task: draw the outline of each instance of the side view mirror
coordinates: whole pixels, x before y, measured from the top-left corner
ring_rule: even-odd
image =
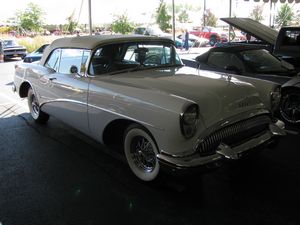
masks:
[[[230,71],[232,71],[236,74],[241,74],[242,71],[240,69],[233,65],[228,65],[227,67],[226,65],[224,69]]]
[[[78,70],[77,66],[73,65],[72,65],[70,69],[70,73],[73,74],[78,74]]]

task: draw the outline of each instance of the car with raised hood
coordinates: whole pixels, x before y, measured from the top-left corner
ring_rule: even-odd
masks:
[[[37,122],[44,123],[52,116],[57,118],[109,147],[118,146],[124,150],[124,155],[132,172],[142,181],[153,181],[164,168],[175,173],[193,168],[206,169],[219,166],[226,160],[237,160],[259,148],[266,147],[280,136],[285,134],[284,124],[272,115],[278,106],[280,99],[280,87],[274,83],[244,77],[240,79],[224,74],[206,71],[199,73],[192,68],[184,67],[176,51],[173,40],[166,38],[136,35],[104,35],[102,36],[87,36],[57,39],[51,43],[38,63],[31,64],[25,63],[16,66],[14,80],[14,90],[23,98],[27,97],[31,116]]]
[[[240,18],[236,17],[232,18],[221,18],[221,20],[238,29],[257,39],[253,41],[244,41],[240,43],[247,44],[251,44],[262,45],[266,47],[270,52],[288,62],[294,65],[296,69],[300,72],[300,27],[283,27],[278,31],[256,21],[252,19],[248,18]],[[237,44],[236,42],[231,44]]]
[[[212,48],[208,51],[196,57],[196,62],[199,63],[194,66],[206,70],[225,72],[245,76],[266,80],[274,81],[282,85],[281,87],[282,95],[282,100],[279,109],[282,117],[287,123],[300,124],[300,80],[299,73],[295,70],[294,66],[280,59],[272,54],[263,47],[255,45],[229,45],[225,44],[218,47]]]

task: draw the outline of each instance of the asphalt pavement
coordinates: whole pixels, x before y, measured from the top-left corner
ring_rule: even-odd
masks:
[[[45,125],[38,125],[29,117],[26,100],[20,100],[17,95],[11,92],[14,65],[15,61],[0,64],[0,225],[86,225],[103,224],[176,225],[300,225],[299,205],[300,199],[300,138],[299,134],[289,135],[281,139],[276,149],[266,149],[252,158],[235,163],[229,163],[217,170],[184,178],[174,177],[164,174],[154,183],[147,183],[137,180],[124,162],[123,157],[53,118]],[[296,127],[291,127],[295,132],[300,130]]]

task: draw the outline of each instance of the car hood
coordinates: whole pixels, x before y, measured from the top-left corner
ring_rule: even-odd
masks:
[[[23,46],[6,46],[2,49],[6,50],[17,49],[27,49]]]
[[[40,57],[41,58],[43,54],[41,53],[35,52],[34,52],[27,54],[26,57]]]
[[[206,126],[208,127],[227,118],[231,117],[244,112],[263,107],[263,105],[256,90],[252,84],[237,79],[237,78],[208,71],[199,71],[195,69],[187,67],[184,67],[180,69],[146,70],[133,72],[126,74],[111,75],[110,82],[115,82],[123,86],[146,89],[150,90],[153,92],[158,93],[176,98],[185,99],[197,103],[200,108],[200,114]],[[165,102],[157,98],[157,95],[150,96],[132,96],[148,102],[150,98],[156,104],[162,107],[167,107]],[[134,95],[134,91],[129,94]],[[153,100],[154,96],[158,99]]]
[[[221,18],[221,20],[238,29],[247,33],[256,38],[269,44],[274,46],[279,32],[269,27],[249,18]]]

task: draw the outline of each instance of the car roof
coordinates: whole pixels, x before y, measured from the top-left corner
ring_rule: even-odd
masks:
[[[211,52],[222,52],[235,53],[243,51],[253,50],[257,50],[264,49],[266,48],[262,46],[242,45],[236,45],[224,44],[224,45],[216,47],[211,48],[210,50],[196,57],[196,61],[200,61],[201,62],[206,61],[208,57]]]
[[[75,48],[88,49],[90,50],[95,48],[98,46],[108,44],[124,43],[129,42],[152,41],[164,42],[172,44],[174,44],[174,43],[171,39],[167,38],[150,36],[140,35],[92,35],[87,36],[83,36],[69,37],[57,39],[52,42],[45,50],[45,52],[41,60],[41,62],[43,65],[46,59],[47,59],[49,54],[55,49],[60,48]]]
[[[224,46],[215,47],[210,49],[210,52],[232,52],[232,53],[236,52],[252,50],[265,49],[263,46],[259,46],[243,45],[222,45]]]
[[[252,19],[248,18],[240,18],[234,17],[236,18],[221,18],[221,20],[238,29],[247,33],[256,38],[269,44],[274,46],[275,44],[278,33],[279,32],[275,30]]]

